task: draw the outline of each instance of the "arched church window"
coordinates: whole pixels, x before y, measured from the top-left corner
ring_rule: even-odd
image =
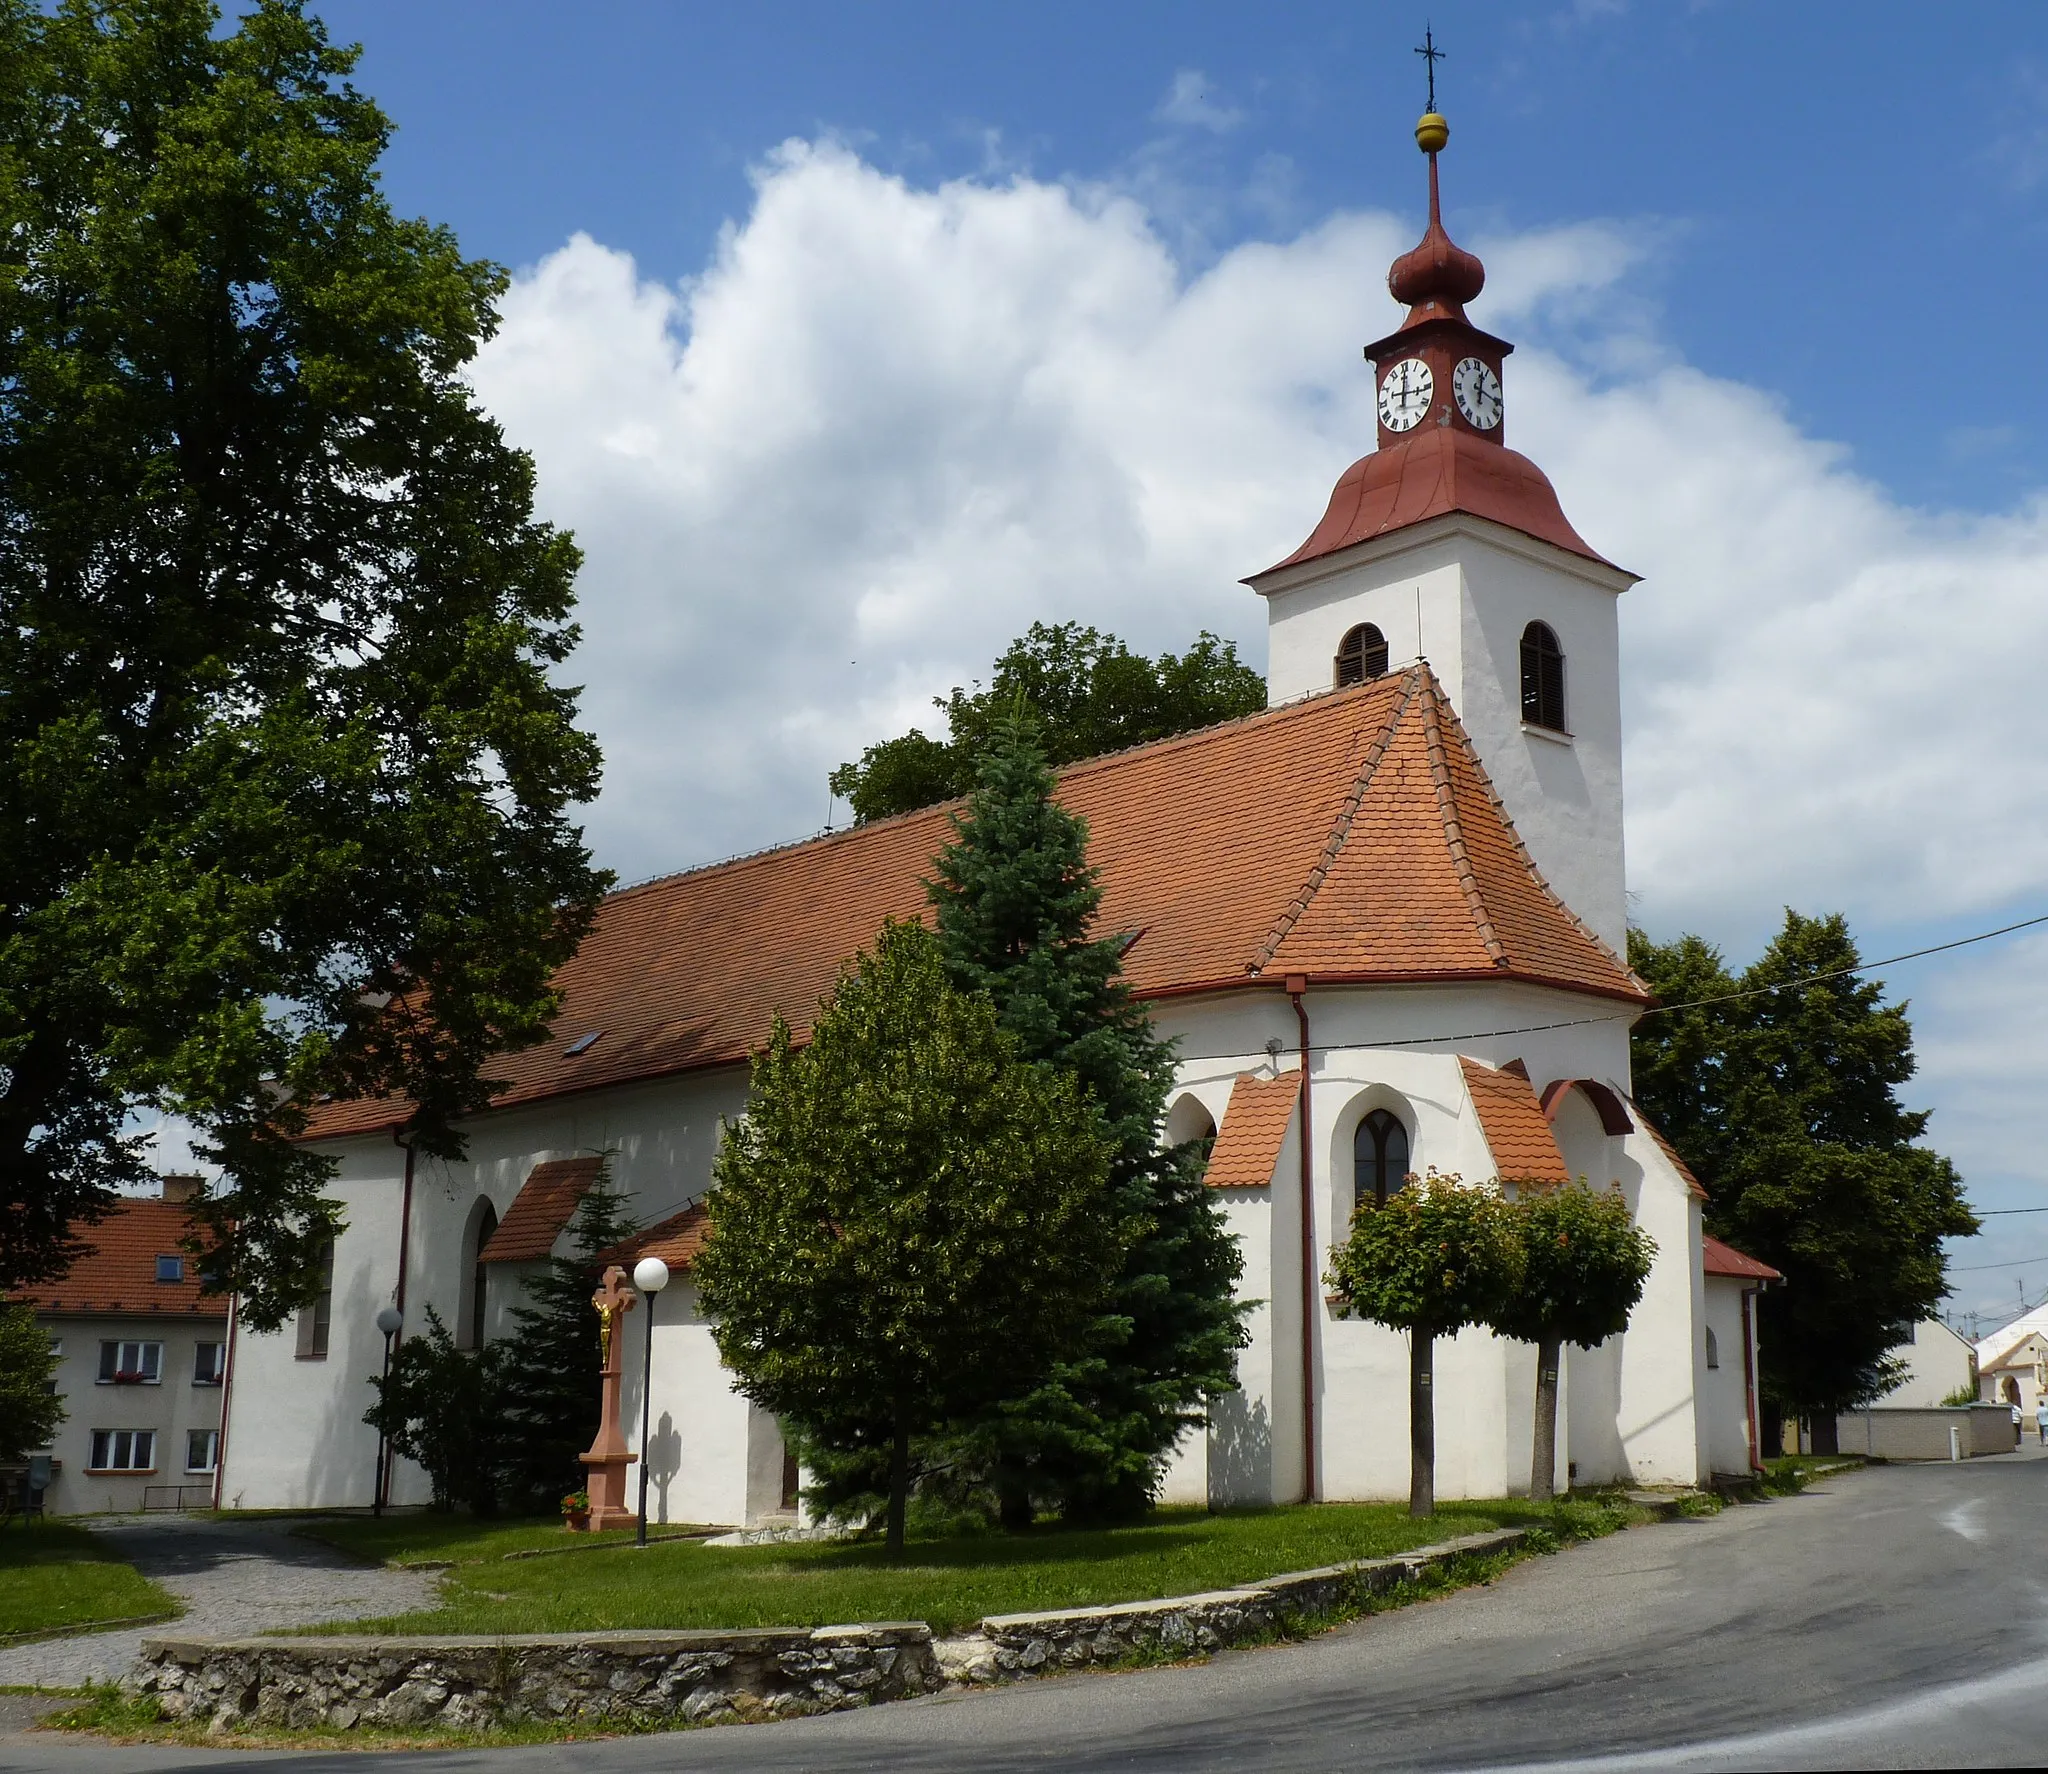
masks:
[[[483,1253],[498,1225],[498,1217],[493,1206],[487,1201],[482,1203],[476,1218],[472,1253],[471,1297],[469,1303],[468,1348],[483,1348],[486,1338],[489,1266],[483,1261]]]
[[[1710,1325],[1705,1331],[1705,1347],[1706,1365],[1708,1369],[1715,1370],[1719,1368],[1718,1342],[1715,1331]]]
[[[1375,625],[1368,623],[1355,626],[1344,635],[1337,652],[1335,663],[1335,687],[1341,689],[1383,676],[1388,668],[1388,645],[1383,634]]]
[[[1354,1205],[1363,1206],[1369,1198],[1375,1206],[1381,1206],[1404,1186],[1409,1170],[1409,1143],[1406,1129],[1397,1117],[1385,1109],[1375,1109],[1362,1118],[1354,1133]]]
[[[1565,659],[1553,629],[1538,620],[1527,625],[1520,642],[1522,718],[1526,723],[1561,733],[1567,731],[1565,700]]]

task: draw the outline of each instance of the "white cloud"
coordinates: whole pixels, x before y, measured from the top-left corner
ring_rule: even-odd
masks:
[[[1229,132],[1244,121],[1245,113],[1240,109],[1219,102],[1206,75],[1196,68],[1182,68],[1176,72],[1166,94],[1153,114],[1155,120],[1177,127],[1205,129],[1217,133]]]
[[[1315,523],[1334,477],[1374,436],[1359,345],[1394,321],[1383,274],[1415,226],[1382,213],[1340,214],[1289,240],[1241,244],[1194,269],[1131,196],[1010,176],[919,189],[879,173],[842,145],[797,143],[762,164],[751,211],[686,288],[648,284],[624,254],[581,236],[517,279],[475,378],[488,404],[539,460],[543,505],[584,543],[585,705],[608,753],[607,790],[590,823],[600,855],[630,877],[794,835],[822,822],[828,768],[930,712],[931,695],[974,675],[1032,619],[1084,618],[1154,650],[1215,627],[1262,660],[1262,609],[1236,580],[1289,552]],[[1508,373],[1512,440],[1550,470],[1581,533],[1647,579],[1625,599],[1631,879],[1652,929],[1703,928],[1747,954],[1783,904],[1846,910],[1860,927],[1977,913],[2022,899],[2048,873],[2048,711],[2036,662],[2048,653],[2048,504],[1990,517],[1910,509],[1855,473],[1841,448],[1802,435],[1769,392],[1707,377],[1673,358],[1628,287],[1632,267],[1669,246],[1659,230],[1592,223],[1473,243],[1494,274],[1475,316],[1522,338]],[[2028,999],[1953,1012],[2010,1031]]]

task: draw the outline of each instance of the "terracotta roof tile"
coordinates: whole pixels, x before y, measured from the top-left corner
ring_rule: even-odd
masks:
[[[223,1295],[202,1296],[195,1258],[181,1250],[181,1241],[192,1232],[192,1223],[182,1206],[151,1200],[125,1200],[96,1225],[75,1228],[92,1246],[60,1279],[23,1288],[10,1297],[41,1311],[102,1315],[226,1317],[229,1303]],[[156,1280],[156,1258],[179,1256],[183,1277],[174,1283]]]
[[[1709,1235],[1702,1235],[1702,1269],[1705,1274],[1766,1281],[1783,1281],[1781,1272]]]
[[[1572,1180],[1537,1096],[1526,1077],[1504,1070],[1497,1070],[1469,1057],[1459,1056],[1461,1072],[1499,1176],[1507,1181],[1562,1184]]]
[[[1291,973],[1353,981],[1508,977],[1641,1002],[1647,990],[1541,883],[1428,668],[1419,668],[1068,768],[1059,775],[1059,799],[1086,820],[1104,894],[1098,929],[1140,932],[1125,956],[1126,975],[1139,996],[1267,983],[1264,976]],[[501,1106],[744,1059],[761,1046],[778,1011],[800,1035],[854,951],[872,942],[885,917],[926,917],[924,884],[958,809],[953,803],[611,894],[577,954],[556,975],[565,1004],[549,1043],[493,1062]],[[386,1101],[326,1104],[313,1111],[310,1137],[327,1139],[394,1126],[403,1109]]]
[[[534,1261],[548,1259],[559,1236],[574,1215],[579,1202],[599,1173],[603,1159],[593,1156],[543,1162],[533,1169],[505,1216],[477,1258],[482,1263]]]
[[[599,1254],[596,1264],[606,1267],[616,1264],[630,1270],[637,1261],[648,1256],[659,1257],[669,1268],[672,1275],[688,1271],[709,1232],[708,1212],[701,1200]]]
[[[1214,1188],[1264,1187],[1272,1181],[1273,1171],[1300,1098],[1300,1072],[1290,1071],[1267,1077],[1244,1073],[1237,1076],[1211,1153],[1205,1181]]]

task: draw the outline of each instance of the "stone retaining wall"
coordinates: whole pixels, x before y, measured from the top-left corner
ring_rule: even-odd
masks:
[[[828,1712],[932,1691],[943,1685],[924,1623],[895,1623],[821,1628],[418,1639],[328,1637],[145,1641],[137,1669],[122,1686],[137,1696],[155,1696],[164,1715],[225,1728],[240,1723],[290,1727],[375,1725],[470,1730],[505,1721],[558,1719],[621,1724],[721,1722]]]

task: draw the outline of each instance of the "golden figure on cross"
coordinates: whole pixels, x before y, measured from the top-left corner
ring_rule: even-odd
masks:
[[[631,1525],[637,1517],[625,1506],[626,1467],[638,1457],[627,1449],[620,1423],[622,1371],[619,1342],[613,1333],[624,1312],[632,1310],[638,1297],[627,1284],[626,1270],[615,1265],[606,1270],[602,1286],[591,1297],[599,1316],[601,1371],[601,1417],[596,1439],[580,1460],[589,1469],[590,1527],[595,1530]]]

